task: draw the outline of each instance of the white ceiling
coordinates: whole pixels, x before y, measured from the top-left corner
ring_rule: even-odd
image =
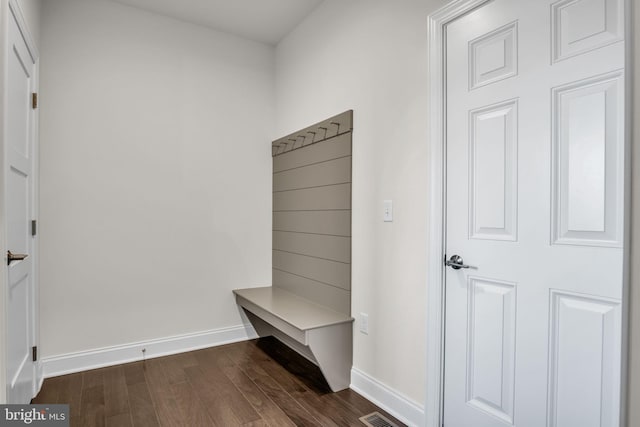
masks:
[[[301,22],[312,10],[324,0],[178,0],[111,0],[130,6],[197,24],[265,43],[275,45]]]

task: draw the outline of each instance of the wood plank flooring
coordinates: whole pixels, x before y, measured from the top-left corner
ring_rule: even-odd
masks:
[[[317,367],[273,338],[263,338],[234,344],[47,379],[33,403],[53,404],[62,403],[70,405],[71,426],[145,427],[149,426],[188,427],[211,426],[225,427],[240,426],[252,427],[315,426],[321,427],[364,426],[358,418],[377,410],[402,427],[402,424],[352,390],[332,393]]]

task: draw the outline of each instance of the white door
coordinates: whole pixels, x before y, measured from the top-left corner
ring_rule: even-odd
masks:
[[[621,350],[621,312],[623,257],[624,101],[624,55],[623,0],[493,0],[450,24],[446,31],[447,121],[446,258],[456,255],[473,268],[446,268],[446,306],[444,424],[448,427],[477,427],[515,425],[521,427],[598,427],[619,426]]]
[[[6,137],[5,158],[6,238],[8,250],[19,257],[27,255],[25,259],[11,261],[8,266],[7,365],[7,396],[9,403],[29,403],[33,396],[34,388],[35,368],[32,359],[32,347],[34,343],[35,328],[34,321],[34,295],[32,267],[33,258],[32,249],[33,244],[30,225],[33,214],[33,179],[32,175],[34,146],[35,116],[31,103],[32,95],[35,89],[35,65],[13,15],[9,16],[9,46]]]

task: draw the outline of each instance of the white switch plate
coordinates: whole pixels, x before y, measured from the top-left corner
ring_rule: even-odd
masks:
[[[392,200],[384,200],[383,203],[383,218],[384,222],[392,222],[393,220],[393,204]]]
[[[368,328],[369,323],[368,314],[364,313],[360,313],[360,332],[364,334],[368,334],[369,330],[369,326]]]

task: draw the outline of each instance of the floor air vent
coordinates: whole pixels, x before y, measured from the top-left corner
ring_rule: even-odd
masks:
[[[398,426],[382,415],[378,412],[374,412],[370,414],[362,417],[360,419],[366,426],[373,427],[398,427]]]

